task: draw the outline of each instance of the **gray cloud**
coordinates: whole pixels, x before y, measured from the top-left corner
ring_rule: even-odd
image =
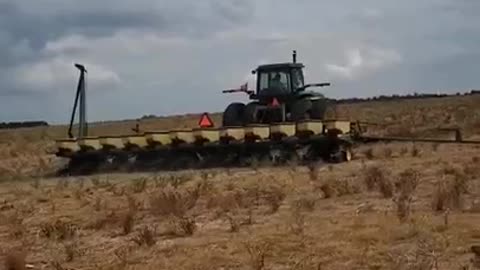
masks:
[[[222,95],[220,90],[240,85],[248,79],[253,88],[253,79],[248,73],[256,64],[274,61],[289,61],[292,48],[298,50],[300,60],[307,65],[306,73],[308,81],[331,81],[333,86],[324,92],[331,97],[364,96],[419,91],[442,91],[474,88],[479,83],[474,72],[480,59],[478,52],[480,18],[475,14],[480,8],[478,1],[460,0],[435,0],[396,2],[375,0],[360,1],[344,0],[333,2],[311,0],[293,1],[209,0],[202,1],[180,0],[173,1],[141,0],[133,2],[126,0],[82,1],[64,0],[0,0],[0,120],[44,119],[63,122],[67,121],[78,73],[73,67],[73,62],[83,62],[89,69],[89,116],[91,120],[139,117],[143,114],[163,114],[221,110],[234,99],[246,101],[242,95]]]

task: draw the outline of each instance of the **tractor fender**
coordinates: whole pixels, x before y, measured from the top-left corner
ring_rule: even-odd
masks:
[[[326,97],[322,94],[316,92],[312,92],[310,91],[308,92],[301,92],[297,93],[297,97],[300,99],[314,100],[323,99]]]

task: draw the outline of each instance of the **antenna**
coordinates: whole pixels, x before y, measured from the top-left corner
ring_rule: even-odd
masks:
[[[79,108],[79,127],[78,138],[80,138],[88,136],[88,129],[86,117],[86,88],[85,73],[87,73],[86,69],[83,65],[79,64],[74,64],[75,67],[80,70],[80,77],[78,82],[76,94],[73,108],[71,116],[70,124],[68,132],[69,137],[72,138],[74,137],[72,131],[73,124],[78,103],[80,103]]]
[[[297,55],[296,50],[293,50],[293,63],[296,63],[296,57]]]

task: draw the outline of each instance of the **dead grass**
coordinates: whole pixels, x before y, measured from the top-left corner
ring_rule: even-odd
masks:
[[[396,158],[396,166],[379,163],[366,164],[364,168],[359,161],[340,165],[331,170],[320,170],[316,181],[310,181],[309,169],[298,167],[297,173],[292,175],[289,168],[259,169],[258,175],[250,175],[232,170],[229,174],[220,171],[211,176],[188,177],[188,181],[172,180],[175,184],[157,185],[154,179],[175,179],[170,176],[122,176],[126,179],[116,183],[111,176],[98,176],[97,180],[84,182],[82,189],[72,182],[60,192],[55,192],[58,182],[42,181],[41,192],[48,196],[48,203],[32,204],[15,202],[14,207],[3,210],[4,217],[11,216],[10,224],[21,224],[25,226],[24,234],[16,238],[3,238],[8,243],[31,237],[31,246],[38,247],[47,243],[60,245],[60,257],[54,258],[45,251],[36,251],[32,258],[34,263],[55,261],[57,265],[49,267],[80,268],[85,265],[98,269],[126,269],[130,268],[147,269],[166,259],[181,269],[204,266],[232,268],[255,269],[274,269],[288,266],[288,269],[317,269],[319,264],[324,269],[341,269],[343,263],[356,269],[396,266],[386,255],[393,249],[412,256],[418,253],[415,249],[418,240],[428,232],[448,235],[449,239],[465,239],[471,217],[464,216],[471,212],[451,212],[436,219],[432,216],[428,226],[418,221],[420,213],[433,212],[427,205],[437,184],[428,180],[437,178],[439,171],[455,184],[455,174],[463,171],[461,163],[452,170],[439,163],[426,160],[424,164],[439,164],[438,169],[422,170],[407,158]],[[391,182],[392,198],[399,199],[395,207],[395,214],[401,221],[400,227],[385,212],[385,202],[380,183],[386,179]],[[437,258],[440,267],[456,258],[455,249],[464,245],[460,241],[451,243],[452,247],[441,251],[450,255]],[[33,196],[32,190],[38,190],[27,183],[23,184],[29,188],[17,190],[18,198]],[[375,193],[361,192],[368,187],[367,175],[371,177]],[[147,179],[145,188],[132,189],[141,177]],[[356,211],[359,205],[368,205],[368,211]],[[420,259],[430,263],[433,257],[426,254]],[[30,236],[37,232],[43,237],[36,240]],[[129,252],[118,252],[119,247],[128,247]],[[75,197],[75,189],[81,195],[82,201]],[[55,204],[55,211],[51,211],[51,203]],[[116,194],[119,190],[124,190],[123,195]],[[110,183],[101,189],[102,183]]]
[[[124,216],[122,219],[121,223],[122,225],[122,231],[124,235],[127,235],[131,233],[134,227],[135,219],[135,212],[133,211],[128,211]]]
[[[364,176],[364,181],[366,185],[368,191],[373,191],[378,189],[384,198],[390,198],[393,196],[394,188],[393,184],[390,178],[390,173],[385,168],[380,166],[375,165],[364,168],[363,174]]]
[[[182,216],[183,217],[175,216],[171,216],[168,220],[168,226],[166,231],[164,234],[166,235],[182,237],[188,236],[192,236],[195,232],[197,228],[196,220],[192,217],[188,217]]]
[[[176,217],[184,217],[190,209],[194,208],[199,197],[199,189],[197,188],[192,189],[188,190],[178,190],[174,188],[165,188],[158,191],[151,197],[150,202],[151,211],[155,214],[161,216],[165,216],[172,215]]]
[[[459,173],[455,173],[452,175],[444,175],[438,183],[437,187],[434,194],[433,199],[432,206],[435,211],[443,211],[447,209],[461,209],[464,205],[463,199],[463,195],[468,193],[468,178],[463,174]]]
[[[478,230],[479,166],[478,149],[466,146],[396,143],[367,146],[364,158],[356,159],[350,163],[306,168],[297,164],[287,168],[257,168],[253,170],[235,170],[191,171],[161,174],[99,175],[94,177],[51,179],[33,177],[50,170],[58,160],[44,154],[51,143],[44,140],[64,134],[65,129],[47,128],[42,135],[37,130],[10,135],[0,132],[0,175],[5,176],[0,184],[0,250],[7,269],[24,269],[27,263],[38,269],[351,269],[431,269],[438,264],[438,270],[457,269],[470,263],[470,245],[480,240]],[[414,136],[444,123],[452,124],[459,107],[468,105],[473,115],[478,112],[478,98],[443,101],[384,103],[341,105],[337,113],[339,117],[391,123],[393,128],[372,127],[372,134],[402,133]],[[194,125],[197,119],[180,117],[175,119],[151,119],[143,122],[143,129],[158,129]],[[130,124],[126,122],[120,124],[104,123],[91,128],[96,135],[130,132]],[[471,115],[467,114],[462,119],[462,124],[468,135],[480,132]],[[9,252],[20,246],[28,248],[28,263],[24,256],[16,259]]]
[[[395,184],[396,190],[396,195],[393,201],[395,202],[397,209],[396,208],[397,216],[402,223],[408,220],[411,214],[411,205],[413,198],[414,193],[418,185],[420,177],[420,174],[417,170],[409,168],[399,174],[399,178]]]
[[[8,253],[5,258],[4,267],[5,270],[26,270],[26,252],[13,251],[9,253]]]
[[[356,194],[361,192],[361,189],[358,184],[355,183],[355,179],[343,178],[339,179],[335,178],[329,178],[318,185],[316,189],[322,191],[325,198],[329,198],[340,197],[348,195]]]
[[[148,226],[144,226],[139,232],[138,234],[133,240],[138,246],[142,246],[145,245],[149,247],[153,246],[156,242],[155,236],[156,234],[156,228],[152,228]]]
[[[133,179],[132,182],[132,186],[131,188],[133,193],[139,193],[144,192],[147,186],[147,179],[143,177],[138,179]]]
[[[53,239],[59,241],[68,240],[73,238],[77,233],[77,226],[70,222],[58,219],[53,222],[48,222],[41,225],[40,231],[40,235],[46,238]]]
[[[270,244],[265,242],[246,242],[244,245],[247,252],[248,252],[249,258],[248,264],[252,270],[261,270],[265,269],[265,259],[268,254],[269,248],[270,248]]]

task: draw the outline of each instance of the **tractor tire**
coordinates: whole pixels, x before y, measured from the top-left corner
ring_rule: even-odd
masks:
[[[300,99],[302,100],[298,100],[292,105],[291,109],[290,114],[291,121],[298,121],[308,119],[310,119],[310,112],[312,107],[312,103],[310,100],[304,99]]]
[[[312,100],[311,102],[312,104],[310,114],[311,119],[322,120],[326,117],[325,116],[327,108],[327,101],[324,99],[320,99],[316,100]]]
[[[345,145],[341,145],[335,154],[333,160],[334,162],[339,163],[349,162],[351,161],[353,156],[352,149],[350,146]]]
[[[243,126],[243,118],[246,106],[242,103],[233,103],[229,105],[228,105],[223,114],[222,125],[222,126],[226,127],[239,126]]]
[[[244,114],[243,121],[244,119],[244,124],[250,124],[259,123],[258,110],[259,103],[257,102],[251,102],[245,106],[244,112],[243,116]]]

